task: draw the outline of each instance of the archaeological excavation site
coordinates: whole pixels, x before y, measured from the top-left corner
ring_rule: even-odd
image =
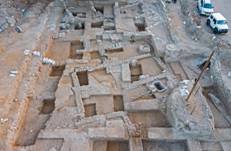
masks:
[[[0,0],[0,151],[231,151],[231,34],[214,34],[206,24],[206,16],[202,16],[198,13],[197,0],[40,0]],[[231,4],[228,0],[226,6]],[[226,10],[231,12],[231,8]]]

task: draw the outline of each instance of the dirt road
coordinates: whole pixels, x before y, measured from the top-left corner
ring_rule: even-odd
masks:
[[[213,3],[215,7],[215,12],[219,12],[224,15],[224,17],[227,19],[228,23],[230,29],[231,27],[231,14],[230,16],[231,12],[231,1],[229,0],[213,0]],[[220,35],[218,36],[225,40],[229,41],[231,44],[231,31],[230,31],[225,35]]]

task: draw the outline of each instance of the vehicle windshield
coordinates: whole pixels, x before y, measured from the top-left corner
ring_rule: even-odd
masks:
[[[227,21],[225,20],[219,20],[218,19],[217,24],[222,24],[220,25],[227,24]]]
[[[213,8],[213,5],[210,3],[205,3],[204,6],[204,8],[208,8],[209,9]]]

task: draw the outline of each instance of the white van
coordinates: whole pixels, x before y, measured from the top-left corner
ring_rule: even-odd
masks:
[[[213,10],[214,7],[212,3],[211,4],[211,0],[198,0],[198,7],[200,15],[204,15],[208,16],[212,13],[214,12],[214,8]]]

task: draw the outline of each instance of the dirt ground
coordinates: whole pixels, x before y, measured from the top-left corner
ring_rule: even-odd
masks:
[[[179,0],[175,3],[163,0],[96,0],[92,1],[58,0],[22,0],[8,1],[0,0],[0,151],[104,151],[224,151],[229,151],[231,144],[231,118],[229,114],[230,92],[230,53],[229,34],[214,36],[205,25],[205,17],[200,16],[196,10],[196,2],[191,0]],[[208,68],[204,71],[189,100],[186,99],[201,71],[200,65],[204,63],[210,53],[214,49],[218,50],[213,57]],[[230,2],[224,1],[214,3],[226,16],[228,13],[227,8]],[[221,70],[217,70],[217,63]]]

